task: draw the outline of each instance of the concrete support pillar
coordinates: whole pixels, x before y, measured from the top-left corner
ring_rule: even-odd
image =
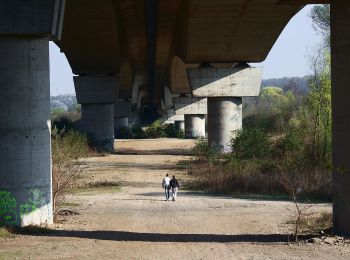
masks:
[[[114,139],[114,108],[113,104],[81,104],[81,117],[80,126],[87,134],[91,136],[93,144],[96,148],[100,150],[113,151]]]
[[[350,90],[349,86],[350,82],[350,76],[349,72],[350,64],[350,3],[347,1],[336,1],[331,6],[331,25],[332,65],[332,118],[333,129],[332,142],[333,156],[332,160],[333,164],[333,208],[334,224],[333,229],[336,234],[341,235],[350,235],[350,162],[349,158],[350,136],[350,104],[349,102]]]
[[[232,131],[234,131],[242,128],[242,97],[209,97],[208,100],[208,139],[209,145],[216,147],[220,149],[224,152],[231,152],[230,142],[232,135]]]
[[[190,115],[185,115],[185,133],[186,137],[191,138],[205,137],[205,115],[199,114],[188,114]]]
[[[14,225],[27,226],[53,222],[51,179],[51,157],[50,134],[50,87],[49,75],[49,43],[47,38],[5,37],[0,37],[0,167],[0,225]]]
[[[121,128],[127,128],[129,125],[129,118],[127,117],[115,117],[114,124],[114,126],[116,129]]]
[[[81,118],[79,127],[88,134],[94,146],[99,150],[110,151],[114,151],[114,104],[116,96],[117,84],[118,80],[115,76],[95,75],[90,75],[86,76],[80,76],[74,77],[75,88],[78,102],[82,105],[81,110]]]
[[[122,101],[117,101],[116,100],[114,109],[115,109],[114,113],[115,121],[115,129],[128,127],[129,125],[129,117],[131,114],[132,102],[130,101],[124,100]]]
[[[183,121],[175,121],[175,129],[178,131],[185,131],[185,122]]]

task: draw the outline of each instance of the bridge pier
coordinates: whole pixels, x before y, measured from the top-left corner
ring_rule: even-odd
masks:
[[[349,86],[350,78],[349,70],[350,66],[350,36],[349,32],[350,24],[350,4],[346,1],[339,1],[331,5],[331,23],[332,69],[332,121],[333,127],[332,144],[333,154],[332,158],[333,166],[333,232],[339,235],[350,235],[350,162],[349,158],[350,136],[350,106],[349,102],[350,90]]]
[[[203,114],[185,114],[185,122],[184,120],[185,126],[185,134],[187,138],[192,138],[205,137],[205,115]]]
[[[175,129],[178,131],[185,131],[185,121],[181,120],[181,121],[179,120],[174,121],[175,123]]]
[[[114,127],[115,135],[119,129],[124,128],[128,128],[129,126],[129,117],[131,114],[131,109],[132,103],[131,101],[127,101],[123,100],[125,101],[117,101],[115,102],[114,111]]]
[[[0,145],[0,163],[1,167],[0,190],[0,224],[10,225],[12,224],[24,226],[45,223],[51,224],[53,220],[52,207],[51,174],[50,109],[49,53],[49,42],[47,38],[30,38],[0,37]],[[36,193],[41,202],[34,207],[29,206],[28,199],[33,199]]]
[[[33,1],[1,1],[0,7],[0,134],[0,225],[13,225],[22,226],[48,224],[53,223],[51,160],[50,84],[49,55],[49,40],[59,40],[61,31],[65,4],[65,0],[37,0],[33,5]]]
[[[208,141],[210,145],[219,149],[223,152],[231,152],[231,139],[234,133],[231,132],[242,128],[242,97],[247,96],[259,96],[262,74],[262,68],[251,68],[248,64],[240,63],[233,67],[224,67],[216,68],[210,66],[188,69],[188,77],[193,97],[201,98],[207,98],[208,124]]]
[[[242,97],[209,97],[208,100],[208,141],[210,146],[220,148],[224,152],[231,152],[231,139],[233,135],[233,131],[238,130],[242,128]]]
[[[174,108],[175,115],[170,118],[174,118],[174,121],[182,121],[183,116],[184,124],[185,136],[188,138],[192,138],[205,137],[206,133],[205,132],[205,125],[206,123],[205,116],[207,113],[207,98],[180,97],[173,98]]]
[[[74,81],[77,99],[78,103],[82,104],[81,111],[81,119],[78,126],[85,132],[87,133],[96,149],[104,151],[114,151],[114,104],[116,96],[117,83],[117,79],[115,76],[93,75],[87,76],[78,76],[74,77]]]

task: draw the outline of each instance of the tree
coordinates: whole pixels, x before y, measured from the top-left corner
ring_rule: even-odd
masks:
[[[319,48],[311,58],[311,66],[313,73],[309,80],[309,86],[310,90],[307,98],[309,109],[312,119],[313,126],[312,133],[313,137],[312,144],[314,162],[320,160],[324,161],[330,153],[331,149],[331,85],[330,56],[329,51]]]
[[[310,15],[313,22],[313,26],[315,30],[321,33],[324,37],[325,42],[328,47],[330,46],[330,5],[328,4],[323,4],[321,5],[317,5],[312,8],[311,13]]]

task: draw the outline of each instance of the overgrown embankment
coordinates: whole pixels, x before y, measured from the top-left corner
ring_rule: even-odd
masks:
[[[295,83],[290,81],[286,91],[276,87],[268,87],[263,89],[260,97],[245,99],[243,105],[243,112],[245,116],[242,130],[233,133],[231,142],[232,152],[228,154],[222,154],[214,147],[209,147],[205,140],[198,140],[194,153],[195,158],[188,167],[188,172],[193,178],[189,185],[191,188],[213,192],[225,193],[284,194],[291,196],[327,200],[331,200],[331,105],[330,82],[329,55],[317,55],[315,62],[315,75],[308,77],[309,88],[307,93],[300,93]]]

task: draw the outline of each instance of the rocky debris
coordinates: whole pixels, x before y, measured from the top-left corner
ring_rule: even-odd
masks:
[[[309,243],[317,244],[330,245],[339,245],[350,244],[350,239],[338,236],[323,236],[321,237],[315,237],[307,240],[306,242]]]
[[[81,215],[79,212],[71,210],[65,209],[64,210],[60,210],[58,213],[58,215],[64,216],[77,215]]]

